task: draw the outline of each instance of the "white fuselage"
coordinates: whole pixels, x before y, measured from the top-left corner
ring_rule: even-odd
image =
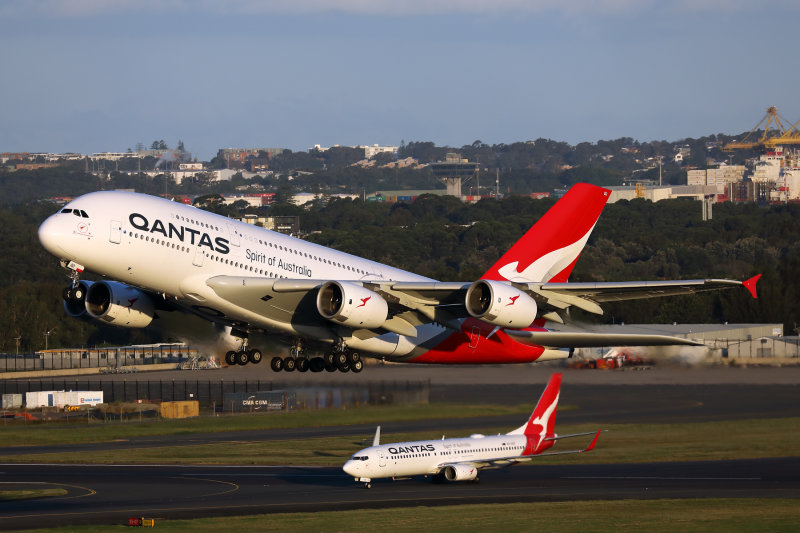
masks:
[[[275,279],[376,281],[381,280],[410,281],[431,281],[425,277],[225,217],[184,204],[152,196],[120,191],[102,191],[81,196],[47,219],[39,229],[40,240],[47,250],[61,259],[77,263],[87,270],[133,286],[174,298],[188,307],[205,307],[263,329],[293,335],[309,334],[286,316],[268,316],[250,311],[220,298],[206,282],[214,276],[258,277]],[[442,333],[442,327],[432,324],[420,329],[418,337],[412,340],[396,334],[388,334],[364,340],[364,349],[377,353],[392,354],[407,353],[426,340]]]
[[[470,437],[397,443],[374,446],[362,450],[353,455],[343,466],[344,471],[358,480],[438,474],[444,466],[456,464],[489,461],[522,456],[528,440],[525,435],[516,435],[504,434],[493,436],[474,435]]]

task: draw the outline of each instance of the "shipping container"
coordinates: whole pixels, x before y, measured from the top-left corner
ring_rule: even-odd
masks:
[[[164,418],[169,418],[173,419],[180,418],[196,417],[199,416],[199,402],[195,400],[191,401],[178,401],[162,402],[160,408],[161,416]]]
[[[277,391],[260,391],[249,393],[245,392],[225,393],[223,410],[237,412],[249,412],[279,410],[294,410],[296,407],[296,397],[294,392]]]
[[[2,409],[14,409],[21,408],[23,404],[22,394],[2,394]]]

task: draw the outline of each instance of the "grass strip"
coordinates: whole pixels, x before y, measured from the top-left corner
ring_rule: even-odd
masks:
[[[673,424],[619,424],[607,426],[594,451],[588,454],[560,456],[538,459],[534,464],[565,464],[650,462],[655,457],[662,461],[722,460],[748,458],[781,457],[794,454],[800,435],[800,418],[784,418]],[[181,445],[102,451],[48,453],[4,456],[0,451],[1,462],[104,463],[215,464],[247,464],[341,466],[347,458],[360,449],[371,445],[373,434],[369,432],[359,437],[347,436],[281,441],[249,441],[193,445]],[[427,433],[383,434],[383,443],[441,438],[441,434]],[[558,428],[562,434],[596,430],[597,426],[583,425],[565,426]],[[574,449],[589,443],[590,437],[556,444],[561,449]],[[466,436],[473,432],[498,433],[475,427],[447,437]]]
[[[160,531],[191,531],[197,533],[217,533],[221,531],[303,533],[310,532],[360,532],[389,531],[402,533],[431,532],[453,533],[482,532],[527,533],[531,531],[590,532],[648,531],[653,533],[754,531],[789,532],[797,531],[800,509],[794,499],[662,499],[658,500],[636,500],[549,502],[421,507],[279,514],[187,520],[162,520],[155,516],[155,526]],[[126,525],[113,526],[80,526],[34,530],[40,533],[53,531],[83,533],[130,530]]]

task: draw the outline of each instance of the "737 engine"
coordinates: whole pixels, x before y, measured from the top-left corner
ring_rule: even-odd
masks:
[[[380,295],[360,285],[348,282],[328,281],[319,288],[316,302],[318,311],[323,317],[336,323],[355,328],[376,328],[384,324],[388,316],[388,304]]]
[[[152,299],[145,293],[135,288],[122,283],[107,281],[101,281],[93,284],[89,287],[85,300],[86,310],[90,316],[118,327],[141,328],[148,326],[154,318],[154,305]]]
[[[474,317],[497,326],[517,329],[528,327],[536,319],[537,305],[534,299],[524,292],[508,284],[493,280],[479,280],[472,283],[466,294],[465,305],[470,315]]]
[[[468,481],[476,479],[478,475],[478,469],[472,465],[464,464],[455,464],[445,467],[443,472],[446,480],[451,481]]]

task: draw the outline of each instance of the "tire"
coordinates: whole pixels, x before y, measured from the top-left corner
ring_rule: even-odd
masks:
[[[232,366],[236,364],[236,352],[234,351],[228,351],[225,355],[225,359],[224,357],[225,362],[228,366]]]
[[[248,356],[249,362],[256,364],[260,363],[262,359],[262,353],[257,349],[252,349],[247,352]]]
[[[348,354],[344,352],[340,352],[335,354],[334,359],[334,363],[338,366],[344,365],[348,363]]]
[[[341,372],[345,373],[350,371],[350,367],[348,363],[343,363],[345,364],[340,364],[336,365],[337,369]]]
[[[348,361],[352,367],[353,363],[354,363],[361,360],[360,354],[357,352],[352,352],[348,354]]]
[[[80,284],[77,286],[72,290],[71,291],[71,295],[74,300],[79,301],[83,299],[85,295],[84,294],[84,290],[83,288]]]
[[[335,365],[331,365],[325,364],[325,370],[329,372],[334,372],[338,370],[338,369]]]
[[[324,363],[325,361],[326,366],[330,366],[334,364],[335,360],[335,355],[331,352],[327,352],[323,357]]]
[[[359,360],[356,361],[350,364],[350,370],[354,373],[358,373],[362,371],[363,369],[363,361]]]
[[[316,373],[320,372],[324,370],[326,366],[324,360],[320,357],[313,357],[309,362],[309,371]]]
[[[285,371],[289,372],[293,372],[296,368],[296,360],[291,357],[287,357],[283,359],[283,367]]]
[[[243,366],[247,364],[249,361],[248,353],[245,351],[238,351],[240,352],[236,352],[236,361],[238,364]]]
[[[310,364],[308,359],[304,357],[303,358],[299,358],[295,361],[297,362],[296,367],[297,371],[302,372],[306,372],[309,370]]]
[[[273,357],[270,363],[270,366],[272,370],[276,372],[280,372],[283,368],[283,362],[282,358],[278,357]]]

